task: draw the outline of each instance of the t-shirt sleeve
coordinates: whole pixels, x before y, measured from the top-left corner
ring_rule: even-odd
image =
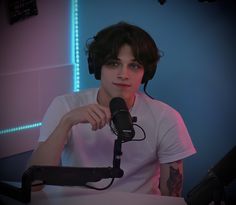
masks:
[[[63,97],[59,96],[55,98],[49,106],[44,116],[42,121],[42,125],[40,129],[40,135],[38,139],[39,142],[45,141],[50,135],[54,130],[60,121],[63,116],[68,112],[66,108],[66,106],[63,100]]]
[[[188,131],[184,122],[181,116],[177,111],[173,110],[169,110],[165,112],[164,112],[162,121],[161,121],[159,134],[161,135],[160,140],[158,144],[158,153],[157,153],[160,163],[168,163],[186,158],[187,157],[196,153],[196,150],[189,135]]]

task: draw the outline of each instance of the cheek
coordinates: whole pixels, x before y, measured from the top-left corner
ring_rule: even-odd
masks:
[[[114,76],[114,71],[111,70],[106,68],[107,67],[102,67],[101,72],[101,80],[103,78],[104,79],[108,79],[112,78],[113,74]]]
[[[106,89],[110,89],[109,88],[112,82],[112,75],[109,74],[109,72],[101,72],[101,81],[100,82],[103,87],[106,87]]]
[[[142,82],[143,75],[137,75],[139,76],[135,76],[133,80],[133,86],[134,90],[138,90]]]
[[[134,84],[134,88],[135,90],[139,89],[140,85],[141,85],[141,81],[136,81],[135,85],[134,83],[133,86]]]
[[[144,71],[141,71],[137,76],[137,78],[136,83],[137,81],[140,85],[141,83],[144,75]]]

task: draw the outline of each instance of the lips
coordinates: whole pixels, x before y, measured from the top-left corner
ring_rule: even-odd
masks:
[[[120,87],[131,87],[131,85],[130,84],[120,83],[113,83],[113,85]]]

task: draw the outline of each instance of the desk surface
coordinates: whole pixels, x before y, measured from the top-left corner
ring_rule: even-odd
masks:
[[[120,192],[100,191],[90,190],[78,187],[49,186],[46,186],[42,191],[36,192],[32,192],[30,205],[61,205],[69,204],[70,205],[90,205],[94,204],[98,205],[103,204],[110,205],[108,204],[117,205],[125,204],[146,205],[186,205],[186,204],[183,198],[171,197],[158,196],[154,195],[133,193]],[[23,203],[17,201],[1,195],[0,202],[7,205],[9,204],[14,205],[22,205]]]

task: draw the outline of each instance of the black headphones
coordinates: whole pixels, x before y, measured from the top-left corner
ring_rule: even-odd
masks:
[[[90,51],[89,51],[87,60],[88,62],[89,73],[92,74],[94,74],[96,80],[100,80],[101,78],[101,67],[102,65],[99,66],[99,64],[98,66],[95,60],[96,58],[94,54],[95,53],[93,53]]]

